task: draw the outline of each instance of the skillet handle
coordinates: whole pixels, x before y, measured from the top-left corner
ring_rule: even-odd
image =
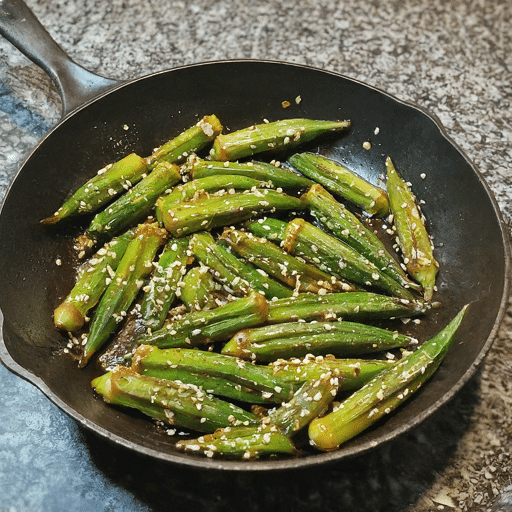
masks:
[[[0,33],[26,56],[47,73],[56,85],[62,100],[63,108],[62,117],[66,115],[89,100],[119,84],[119,82],[97,75],[85,69],[73,61],[52,38],[23,0],[0,0]]]

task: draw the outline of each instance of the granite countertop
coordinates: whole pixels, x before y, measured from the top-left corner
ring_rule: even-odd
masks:
[[[344,0],[286,0],[271,2],[240,0],[192,1],[84,0],[28,0],[28,4],[58,42],[79,64],[110,78],[125,79],[181,65],[232,58],[261,58],[305,64],[342,73],[385,90],[403,100],[412,101],[436,115],[454,140],[481,171],[497,199],[507,225],[512,227],[512,51],[512,3],[505,0],[411,0]],[[206,473],[156,462],[114,447],[79,427],[36,389],[0,366],[0,511],[27,512],[145,511],[152,510],[309,510],[398,511],[402,512],[512,510],[512,415],[511,356],[512,312],[510,307],[498,336],[482,367],[455,398],[414,430],[364,456],[330,467],[300,473],[256,474]],[[0,198],[26,154],[60,118],[60,100],[55,88],[46,75],[4,40],[0,38]]]

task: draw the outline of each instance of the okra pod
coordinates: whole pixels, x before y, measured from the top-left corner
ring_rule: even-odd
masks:
[[[153,345],[159,348],[178,348],[183,347],[188,348],[230,338],[236,332],[241,328],[258,325],[264,322],[268,314],[268,303],[262,295],[253,291],[249,296],[235,300],[227,304],[208,311],[194,311],[186,314],[172,321],[162,328],[139,339],[139,343]]]
[[[175,205],[182,202],[191,201],[200,196],[221,191],[242,190],[249,190],[259,188],[264,188],[266,184],[261,181],[242,176],[218,175],[220,176],[211,176],[193,180],[175,187],[167,194],[160,197],[157,201],[157,214],[161,219],[161,212],[171,208]]]
[[[334,321],[339,319],[357,321],[364,319],[387,319],[416,316],[424,313],[429,310],[432,305],[425,304],[419,301],[412,301],[370,292],[353,292],[349,293],[332,293],[321,296],[310,294],[301,294],[296,297],[281,299],[269,302],[269,307],[267,323],[279,323],[302,320]]]
[[[214,277],[225,286],[228,293],[240,293],[246,295],[252,290],[259,292],[269,299],[289,297],[293,295],[293,290],[273,279],[264,272],[257,269],[233,255],[228,249],[216,241],[210,233],[204,232],[198,232],[191,237],[190,246],[193,255],[204,265],[210,268]]]
[[[140,180],[147,171],[147,165],[146,160],[133,153],[120,160],[101,169],[97,174],[78,189],[72,195],[53,215],[40,221],[44,224],[54,224],[65,218],[87,213],[94,212],[109,202],[117,195],[127,190]]]
[[[227,380],[239,386],[257,393],[270,402],[277,403],[290,400],[294,393],[294,387],[292,383],[286,382],[273,374],[267,367],[253,364],[238,358],[207,351],[193,349],[175,348],[162,350],[155,347],[141,346],[134,355],[132,368],[141,374],[154,376],[168,379],[176,370],[186,373],[207,376],[220,380]],[[211,393],[216,394],[216,390],[212,389]]]
[[[148,365],[136,365],[136,362],[142,360],[144,356],[142,355],[147,349],[148,345],[140,345],[137,349],[133,358],[134,368],[142,368],[138,373],[168,380],[177,381],[200,387],[206,392],[216,396],[250,404],[267,405],[281,402],[279,399],[269,393],[264,397],[262,393],[246,387],[226,378],[212,375],[202,372],[196,372],[186,367],[185,368],[177,364],[160,366],[154,363],[148,363]],[[178,350],[176,349],[163,349],[166,350]]]
[[[295,172],[288,168],[274,165],[269,163],[256,161],[246,162],[213,161],[201,159],[194,155],[188,162],[187,165],[193,180],[209,177],[219,177],[223,175],[234,175],[248,177],[265,182],[270,182],[275,187],[300,189],[304,189],[313,184],[311,180]]]
[[[121,366],[93,380],[91,385],[100,396],[108,403],[136,409],[151,417],[172,426],[189,428],[201,432],[213,432],[217,429],[231,425],[245,425],[258,424],[260,420],[257,416],[231,403],[208,394],[198,387],[177,382],[140,375],[128,368]]]
[[[273,212],[283,210],[300,210],[304,208],[303,200],[269,189],[257,189],[252,191],[229,193],[219,196],[213,196],[200,198],[195,201],[180,203],[161,211],[162,220],[167,230],[175,236],[181,236],[199,231],[210,230],[214,228],[229,225],[246,220],[260,213],[269,211]]]
[[[309,141],[328,132],[336,132],[345,130],[350,127],[350,121],[343,120],[339,121],[333,121],[302,119],[288,119],[279,121],[254,125],[244,129],[226,134],[217,136],[210,152],[211,159],[221,161],[234,161],[258,153],[283,149],[290,149],[302,143]]]
[[[84,367],[92,356],[108,339],[116,329],[117,325],[123,320],[143,283],[143,279],[151,272],[153,259],[160,245],[164,243],[166,235],[165,231],[154,224],[143,224],[138,227],[123,256],[112,279],[104,293],[93,316],[89,332],[84,347],[83,355],[80,360],[80,367]]]
[[[321,450],[326,451],[334,450],[341,444],[355,436],[398,407],[405,401],[424,383],[432,376],[447,353],[466,312],[466,305],[444,329],[417,349],[396,363],[389,369],[385,370],[341,403],[337,409],[323,417],[313,420],[309,427],[309,436],[312,444]]]
[[[304,382],[290,400],[279,407],[270,411],[267,417],[263,419],[260,426],[237,427],[220,429],[211,435],[202,436],[195,440],[186,441],[177,443],[176,448],[186,451],[190,451],[210,457],[249,459],[269,454],[295,454],[296,450],[290,438],[305,426],[326,408],[336,395],[338,386],[338,379],[327,373],[315,380]]]
[[[210,458],[217,457],[246,460],[279,454],[292,456],[297,454],[298,452],[290,438],[279,431],[277,427],[265,428],[256,426],[252,427],[229,427],[219,430],[212,434],[201,436],[197,439],[187,440],[181,440],[174,446],[179,450],[203,455]]]
[[[187,308],[188,311],[211,309],[220,305],[218,302],[221,298],[221,285],[215,281],[212,275],[209,271],[208,267],[202,265],[191,268],[184,276],[182,282],[180,298]]]
[[[350,321],[332,322],[288,322],[241,330],[223,347],[222,353],[245,359],[261,362],[270,362],[280,358],[303,357],[308,354],[317,355],[325,355],[332,354],[339,357],[347,357],[357,355],[364,355],[400,347],[407,347],[416,341],[412,338],[386,329]]]
[[[160,329],[163,325],[176,296],[176,292],[179,283],[186,271],[187,264],[191,258],[189,257],[188,248],[189,242],[187,238],[182,238],[178,239],[172,239],[168,241],[157,262],[148,284],[143,287],[144,294],[142,299],[140,312],[142,324],[147,328],[154,330]]]
[[[387,156],[386,160],[387,176],[387,188],[395,227],[397,232],[399,245],[403,255],[404,262],[410,275],[423,287],[425,300],[431,300],[434,291],[436,275],[440,267],[433,254],[433,245],[426,228],[424,218],[419,209],[414,196],[409,187],[398,175],[391,159]]]
[[[122,196],[104,210],[96,214],[86,231],[85,236],[90,242],[86,245],[92,245],[103,238],[110,238],[126,228],[144,220],[155,205],[156,200],[169,188],[178,183],[181,178],[179,166],[164,162],[159,164],[148,175]]]
[[[322,414],[329,405],[334,399],[338,391],[339,385],[339,378],[335,376],[330,372],[326,372],[317,379],[305,381],[299,389],[294,394],[290,401],[277,408],[270,411],[267,417],[263,419],[263,424],[276,425],[282,433],[288,436],[292,436],[304,427],[312,420]]]
[[[85,263],[80,267],[75,285],[66,298],[54,311],[54,322],[57,328],[71,332],[75,332],[81,329],[84,324],[87,312],[97,304],[107,287],[109,282],[134,234],[134,230],[130,230],[107,243],[101,248]]]
[[[318,356],[308,355],[304,358],[278,359],[267,366],[272,369],[273,374],[287,382],[294,383],[297,385],[305,381],[318,379],[323,374],[330,372],[339,379],[339,391],[352,391],[361,387],[383,370],[388,368],[395,362],[391,360],[369,359],[338,359],[332,356]]]
[[[336,277],[328,274],[314,266],[298,259],[284,251],[265,238],[258,238],[239,230],[231,229],[225,229],[221,236],[235,252],[252,264],[293,289],[296,293],[303,292],[322,294],[339,291],[354,291],[355,287],[351,284],[343,281]]]
[[[184,162],[190,154],[197,152],[212,142],[222,131],[223,127],[218,118],[214,115],[209,115],[204,117],[193,126],[189,128],[176,137],[172,139],[153,151],[153,153],[146,159],[150,168],[154,167],[159,163],[164,161],[179,164]]]
[[[298,255],[327,272],[362,286],[367,286],[394,296],[410,300],[414,298],[412,292],[387,275],[365,257],[344,243],[303,219],[297,218],[288,223],[283,248],[288,252]]]
[[[410,279],[397,261],[388,251],[382,241],[351,212],[339,202],[320,185],[316,184],[308,189],[304,196],[310,210],[323,228],[332,233],[339,239],[344,242],[377,266],[383,272],[389,275],[406,288],[410,288],[418,291],[422,288]]]
[[[348,200],[359,207],[368,214],[383,217],[389,213],[389,203],[386,191],[371,184],[359,176],[355,174],[339,163],[333,160],[318,154],[306,153],[293,155],[288,162],[295,167],[302,173],[320,184],[328,190],[337,194]]]
[[[269,217],[265,217],[256,220],[247,222],[245,226],[253,235],[267,239],[276,243],[279,242],[279,246],[284,241],[286,234],[287,222],[277,219]]]

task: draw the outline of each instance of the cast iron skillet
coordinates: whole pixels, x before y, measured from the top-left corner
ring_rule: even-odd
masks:
[[[62,95],[65,117],[36,147],[23,164],[4,201],[0,217],[0,305],[3,316],[3,339],[0,345],[0,360],[11,370],[34,384],[65,412],[88,429],[119,444],[155,458],[193,466],[233,470],[266,470],[312,466],[360,454],[413,428],[451,398],[465,384],[489,350],[505,311],[509,285],[509,251],[504,226],[497,205],[480,174],[448,137],[438,121],[423,110],[355,80],[330,72],[282,62],[232,61],[197,64],[160,72],[125,83],[116,83],[87,72],[68,59],[62,50],[55,44],[22,2],[17,0],[0,3],[1,32],[53,77]],[[53,212],[67,195],[98,169],[132,151],[143,155],[194,123],[200,116],[215,113],[230,131],[259,121],[293,117],[324,119],[350,118],[354,124],[349,133],[307,148],[337,158],[374,183],[383,172],[384,157],[388,154],[425,204],[422,208],[429,222],[441,268],[436,298],[443,305],[410,331],[422,341],[439,331],[465,303],[472,303],[457,339],[439,371],[413,399],[382,423],[332,453],[322,454],[306,451],[301,458],[246,462],[216,461],[176,452],[173,439],[158,431],[150,421],[103,404],[91,391],[90,380],[100,372],[93,363],[80,372],[72,360],[60,354],[68,339],[53,328],[52,310],[68,291],[73,278],[72,240],[80,228],[72,223],[59,227],[43,227],[38,221]],[[284,99],[292,103],[286,111],[280,106]],[[361,147],[366,140],[372,143],[371,151]],[[58,257],[64,265],[55,265]]]

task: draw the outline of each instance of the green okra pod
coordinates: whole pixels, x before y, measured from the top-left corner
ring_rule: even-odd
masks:
[[[51,216],[42,220],[42,224],[54,224],[65,218],[87,213],[94,212],[109,202],[116,196],[122,192],[130,188],[142,178],[148,169],[146,160],[133,153],[112,164],[109,164],[73,193],[71,197]]]
[[[195,201],[180,203],[161,211],[160,215],[167,230],[175,236],[182,236],[199,231],[210,230],[214,228],[228,225],[246,220],[260,213],[269,211],[273,212],[283,210],[300,210],[304,208],[303,201],[299,198],[284,194],[272,189],[257,189],[251,191],[228,193],[218,196],[213,196],[200,198]]]
[[[287,222],[270,217],[265,217],[256,220],[247,222],[245,225],[248,231],[254,235],[260,237],[265,238],[281,245],[286,236]]]
[[[96,214],[86,231],[85,236],[89,241],[85,244],[90,246],[102,238],[110,238],[128,227],[144,220],[153,208],[158,197],[171,187],[180,181],[181,177],[178,165],[161,162],[149,174],[122,196],[104,210]]]
[[[270,411],[267,417],[263,419],[263,424],[276,425],[282,433],[288,436],[292,436],[304,427],[312,420],[325,411],[325,410],[334,399],[339,390],[339,378],[330,372],[326,372],[316,379],[305,381],[299,389],[294,394],[290,401],[277,408]]]
[[[238,358],[207,351],[194,349],[176,348],[162,350],[158,348],[142,345],[134,355],[132,368],[139,373],[168,379],[177,369],[181,372],[212,377],[218,381],[227,380],[234,384],[257,393],[264,399],[273,403],[290,400],[294,393],[294,387],[292,383],[286,382],[273,374],[267,367],[253,364]],[[212,394],[217,394],[214,388]]]
[[[343,281],[289,254],[265,238],[258,238],[241,230],[225,229],[221,236],[237,254],[274,278],[284,283],[297,292],[306,292],[322,294],[329,292],[355,291],[354,285]]]
[[[115,274],[104,293],[94,314],[80,361],[80,367],[84,367],[92,356],[109,338],[126,315],[130,307],[143,283],[143,279],[151,272],[153,265],[153,259],[160,245],[164,243],[167,233],[156,224],[143,224],[138,227],[123,256],[116,270]]]
[[[332,356],[318,356],[308,355],[302,359],[296,357],[289,359],[278,359],[267,366],[272,369],[273,374],[287,382],[294,383],[297,385],[305,381],[318,379],[323,374],[330,372],[339,379],[339,391],[350,391],[355,390],[361,387],[383,370],[395,363],[391,360],[369,359],[339,359]]]
[[[251,427],[228,427],[217,431],[212,434],[201,436],[197,439],[187,440],[181,440],[174,446],[179,450],[203,455],[210,458],[215,457],[246,460],[279,454],[292,456],[298,454],[297,450],[289,437],[279,431],[277,427],[263,428],[259,426]]]
[[[71,332],[75,332],[81,329],[84,324],[87,312],[97,304],[107,287],[124,253],[134,234],[134,230],[130,230],[107,243],[80,267],[75,285],[66,298],[54,311],[54,321],[57,328]]]
[[[431,300],[434,290],[436,276],[440,267],[433,254],[433,245],[426,228],[424,218],[419,209],[414,196],[408,185],[398,175],[391,159],[387,157],[386,161],[387,175],[387,188],[391,206],[391,210],[398,237],[398,241],[403,255],[404,262],[408,271],[415,280],[422,285],[424,292],[424,300]]]
[[[391,331],[373,326],[350,321],[332,322],[300,322],[296,321],[269,325],[240,330],[223,348],[221,353],[260,362],[270,362],[280,358],[303,357],[309,354],[316,355],[325,355],[332,354],[339,357],[348,357],[358,355],[365,355],[390,349],[409,346],[415,342],[413,338]]]
[[[195,258],[210,269],[214,277],[225,286],[228,293],[240,293],[246,295],[252,290],[256,291],[262,294],[268,299],[288,297],[293,295],[293,290],[273,279],[264,272],[255,268],[250,264],[243,261],[235,256],[225,247],[216,241],[210,233],[204,232],[198,232],[191,236],[190,247]]]
[[[361,286],[372,287],[381,292],[405,299],[412,300],[414,296],[411,291],[386,274],[364,256],[336,238],[327,234],[326,232],[301,218],[297,218],[288,223],[285,239],[282,247],[288,252],[302,257],[313,264],[317,265],[320,269]]]
[[[133,359],[133,367],[137,369],[138,373],[168,380],[181,382],[199,387],[208,393],[216,396],[250,404],[267,405],[281,402],[274,394],[265,394],[246,387],[230,379],[213,375],[200,371],[195,371],[190,366],[186,367],[176,364],[170,365],[168,361],[160,363],[153,361],[145,363],[144,358],[147,347],[154,348],[148,345],[141,345],[136,349]],[[166,350],[179,350],[177,349],[163,349]],[[142,364],[137,364],[138,361],[142,361]],[[200,353],[204,351],[195,350]]]
[[[153,345],[159,348],[187,348],[206,344],[216,341],[229,338],[243,326],[259,325],[266,320],[268,313],[268,303],[261,293],[252,292],[249,296],[237,299],[225,305],[206,311],[193,311],[173,320],[161,329],[140,338],[139,343]]]
[[[422,314],[429,310],[432,305],[425,304],[419,301],[412,301],[370,292],[351,292],[349,293],[332,293],[321,296],[310,294],[301,294],[295,297],[280,299],[270,302],[267,320],[268,323],[281,323],[300,320],[309,321],[315,320],[322,321],[347,320],[358,321],[364,319],[386,319],[417,316]]]
[[[179,164],[184,162],[190,154],[197,152],[212,142],[222,131],[223,127],[218,118],[214,115],[208,115],[199,120],[195,125],[191,127],[153,151],[153,152],[147,159],[148,164],[151,169],[159,163],[164,161]]]
[[[93,380],[91,385],[100,396],[108,403],[136,409],[151,417],[172,426],[188,428],[202,432],[213,432],[217,429],[231,425],[245,425],[258,424],[260,420],[257,416],[233,404],[208,394],[198,387],[177,382],[140,375],[127,367],[118,367],[113,370]]]
[[[311,422],[309,428],[309,436],[312,444],[321,450],[326,451],[334,450],[341,444],[355,436],[398,407],[405,401],[423,384],[430,378],[437,369],[448,351],[467,309],[466,305],[444,329],[417,349],[377,376],[342,402],[336,410]]]
[[[272,183],[274,187],[304,189],[313,184],[311,180],[295,172],[288,168],[274,165],[269,163],[256,161],[246,162],[213,161],[201,159],[194,155],[186,164],[193,180],[209,177],[219,177],[223,175],[234,175],[247,177],[266,182]]]
[[[340,203],[320,185],[316,184],[309,188],[303,197],[317,220],[323,228],[332,233],[339,239],[344,242],[377,266],[383,272],[389,275],[406,288],[422,290],[417,284],[409,279],[397,260],[389,253],[382,241],[351,212],[346,207]]]
[[[168,241],[157,262],[155,268],[147,285],[143,287],[144,294],[142,299],[140,312],[142,324],[147,328],[154,330],[160,329],[163,325],[177,294],[178,286],[186,271],[187,264],[190,259],[188,248],[189,242],[187,238],[181,238],[179,239],[172,239]]]
[[[215,281],[207,266],[201,265],[192,268],[187,272],[183,278],[182,282],[180,298],[187,308],[188,311],[211,309],[226,302],[222,298],[221,289],[221,285]]]
[[[344,131],[350,127],[350,121],[333,121],[302,119],[287,119],[279,121],[254,125],[244,129],[226,134],[217,136],[210,152],[211,159],[219,161],[232,161],[263,152],[290,149],[302,143],[309,141],[328,132]]]
[[[194,179],[185,183],[175,187],[167,194],[160,197],[157,201],[157,210],[159,218],[161,217],[161,212],[171,208],[175,205],[184,202],[194,200],[194,198],[221,191],[242,190],[248,190],[260,188],[264,188],[267,183],[244,176],[220,175],[218,176],[210,176],[198,179]]]
[[[302,173],[319,183],[330,191],[336,193],[358,206],[369,215],[375,215],[379,217],[387,215],[389,211],[389,202],[387,196],[386,191],[371,184],[362,178],[352,172],[339,163],[333,160],[318,154],[306,153],[293,155],[288,162],[295,167]]]
[[[220,429],[211,435],[202,436],[195,440],[186,441],[177,443],[177,448],[186,451],[192,451],[210,457],[216,457],[250,459],[269,454],[295,454],[296,450],[290,439],[294,435],[309,423],[311,419],[317,416],[332,402],[337,392],[339,380],[328,372],[314,380],[304,382],[289,401],[274,409],[263,419],[260,426],[236,427]]]

